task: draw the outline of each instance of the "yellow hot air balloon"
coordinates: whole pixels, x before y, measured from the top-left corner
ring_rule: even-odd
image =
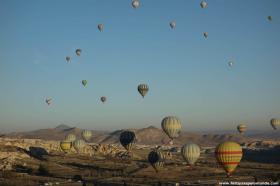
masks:
[[[238,143],[234,142],[227,141],[222,143],[217,146],[215,152],[218,163],[222,165],[227,174],[228,177],[231,176],[232,172],[235,170],[239,163],[242,158],[243,153],[242,150],[241,146]]]
[[[247,129],[247,126],[244,124],[239,124],[237,127],[237,131],[238,129],[239,133],[243,134]]]
[[[85,141],[89,142],[92,136],[92,132],[89,130],[83,130],[82,132],[82,136]]]
[[[177,117],[173,116],[169,116],[167,118],[166,116],[163,120],[162,119],[161,126],[163,130],[168,136],[172,141],[173,139],[178,137],[181,131],[182,126],[181,123],[181,122]]]
[[[64,140],[60,142],[60,147],[63,151],[67,153],[68,152],[70,151],[72,146],[72,142],[70,141]]]
[[[272,121],[270,122],[272,127],[273,127],[274,130],[278,129],[276,128],[280,126],[280,119],[276,119],[274,118],[270,120]]]

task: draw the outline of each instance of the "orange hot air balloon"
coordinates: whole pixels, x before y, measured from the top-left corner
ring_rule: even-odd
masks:
[[[238,143],[234,142],[227,141],[218,145],[216,148],[215,155],[216,153],[216,158],[219,164],[221,164],[226,172],[228,177],[231,176],[232,172],[235,170],[239,163],[242,158],[243,153],[242,150],[241,146]]]

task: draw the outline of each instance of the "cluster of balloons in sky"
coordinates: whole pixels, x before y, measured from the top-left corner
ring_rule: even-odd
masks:
[[[238,143],[228,141],[218,145],[215,152],[216,158],[218,162],[222,165],[226,172],[229,177],[239,163],[242,157],[242,149]],[[92,132],[88,130],[83,130],[82,135],[83,139],[76,139],[76,136],[73,134],[68,134],[65,139],[66,140],[61,141],[60,146],[63,151],[69,152],[72,147],[78,152],[80,152],[90,140],[92,136]],[[182,127],[180,120],[176,117],[172,116],[168,116],[163,119],[161,123],[162,129],[170,139],[170,144],[172,144],[174,139],[179,137]],[[200,156],[200,148],[197,144],[189,143],[182,146],[181,150],[181,154],[184,160],[186,160],[191,166],[194,165],[197,160]],[[150,152],[147,159],[157,172],[164,165],[164,161],[165,157],[160,149],[155,149]],[[136,141],[136,136],[134,132],[128,130],[121,132],[119,140],[123,147],[130,153]],[[138,85],[137,89],[140,95],[144,98],[149,90],[149,86],[143,83]],[[270,121],[271,126],[276,130],[280,125],[280,119],[275,119],[275,118]],[[244,124],[239,124],[237,127],[238,132],[242,134],[247,131],[247,126]],[[132,6],[135,10],[140,7],[140,0],[132,0]],[[172,20],[169,24],[171,29],[176,29],[176,21]],[[207,1],[201,1],[200,6],[203,9],[208,7]],[[98,24],[97,27],[100,32],[103,32],[104,28],[104,24]],[[76,49],[75,54],[80,57],[82,53],[82,49]],[[89,82],[86,80],[82,80],[81,83],[85,88]],[[52,98],[46,98],[45,102],[50,105],[52,101]],[[100,97],[101,102],[105,103],[107,99],[105,96]],[[234,66],[234,61],[229,61],[228,65],[230,68]],[[203,32],[203,36],[207,39],[209,35],[208,32]],[[66,61],[71,62],[71,56],[66,56]],[[267,19],[272,22],[272,16],[268,16]]]
[[[243,155],[241,146],[237,143],[228,141],[220,144],[216,147],[215,154],[218,163],[222,165],[228,176],[230,176],[235,169],[239,163]],[[74,134],[68,134],[63,141],[60,142],[60,146],[62,150],[66,153],[70,151],[72,146],[79,154],[86,145],[85,141],[89,142],[92,137],[92,132],[89,130],[83,130],[81,135],[83,139],[77,139]],[[171,141],[179,137],[182,127],[181,121],[177,117],[173,116],[168,116],[163,119],[161,123],[162,129],[171,140]],[[184,160],[192,167],[193,167],[200,156],[200,148],[198,144],[192,143],[187,143],[181,147],[181,154]],[[157,173],[164,166],[165,156],[163,152],[160,148],[155,148],[157,149],[151,151],[148,155],[147,160],[155,170]],[[119,140],[122,146],[126,149],[130,154],[137,140],[136,135],[133,131],[125,130],[120,135]]]
[[[143,97],[144,97],[148,90],[148,87],[144,84],[142,84],[138,86],[138,90]],[[134,9],[138,9],[140,6],[140,0],[132,0],[132,4],[131,4]],[[208,7],[208,3],[205,1],[201,1],[200,6],[203,10],[204,9]],[[169,24],[172,30],[176,28],[176,21],[171,21]],[[100,24],[97,25],[98,30],[101,32],[104,30],[104,25],[100,23]],[[83,49],[77,48],[75,52],[77,56],[81,56],[82,50]],[[46,102],[49,106],[51,104],[52,98],[46,98]],[[234,61],[230,61],[229,60],[228,65],[230,68],[234,66]],[[84,87],[86,87],[87,83],[88,83],[87,80],[82,80],[81,82]],[[71,62],[71,58],[70,56],[66,56],[65,58],[67,62]],[[103,103],[106,102],[107,98],[103,96],[100,99]],[[208,32],[203,32],[203,36],[206,38],[208,38]],[[270,21],[272,21],[272,16],[268,16],[267,19]]]

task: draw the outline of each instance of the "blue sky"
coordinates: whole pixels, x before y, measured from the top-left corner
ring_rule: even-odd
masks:
[[[130,0],[89,0],[77,1],[71,0],[49,1],[27,0],[1,0],[0,5],[0,126],[2,132],[28,130],[52,127],[62,124],[84,128],[103,130],[109,130],[125,128],[139,128],[153,125],[160,127],[161,120],[168,115],[175,115],[181,119],[185,130],[233,130],[239,122],[247,123],[249,129],[270,130],[269,118],[280,117],[280,78],[279,74],[280,64],[279,56],[280,34],[280,0],[207,0],[208,8],[201,9],[199,0],[141,0],[140,9],[132,9]],[[150,90],[144,100],[138,93],[137,85],[141,83],[148,83]],[[45,97],[53,97],[53,103],[48,107],[45,102]],[[98,23],[104,23],[104,32],[99,32],[97,28]],[[76,48],[82,48],[81,57],[74,56]],[[177,25],[174,30],[170,29],[169,22],[175,20]],[[109,100],[103,105],[99,100],[101,96],[106,96]],[[229,68],[227,64],[231,59],[235,62],[233,68]],[[81,85],[83,78],[89,82],[86,88]],[[68,55],[72,57],[71,63],[66,63],[65,58]],[[203,36],[203,32],[208,32],[209,36],[206,40]],[[273,21],[266,20],[269,15],[273,16]]]

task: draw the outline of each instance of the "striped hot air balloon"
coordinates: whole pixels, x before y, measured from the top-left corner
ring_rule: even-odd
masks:
[[[82,151],[81,150],[85,147],[85,143],[84,140],[78,139],[79,140],[75,140],[73,143],[73,146],[74,148],[78,153]]]
[[[239,133],[243,134],[247,129],[247,126],[244,124],[239,124],[237,127],[237,131],[238,129]]]
[[[124,148],[128,151],[132,151],[131,150],[135,142],[136,137],[134,132],[130,131],[125,131],[121,133],[120,138],[120,142]]]
[[[181,149],[181,154],[187,163],[189,163],[191,166],[195,164],[195,163],[198,159],[200,156],[200,147],[196,144],[192,143],[188,143],[188,144],[183,145]]]
[[[156,150],[154,150],[150,152],[148,156],[148,160],[149,162],[155,170],[157,172],[163,167],[164,163],[163,155],[160,151]]]
[[[276,119],[275,118],[271,119],[270,123],[274,130],[276,130],[278,126],[279,128],[280,124],[280,119]]]
[[[65,140],[64,140],[60,142],[60,148],[66,153],[70,151],[72,146],[72,142]]]
[[[145,96],[149,90],[149,88],[147,84],[142,84],[138,85],[138,91],[144,99]]]
[[[88,140],[89,142],[92,136],[92,132],[89,130],[83,130],[82,132],[82,136],[84,140],[88,142]]]
[[[68,141],[72,142],[76,140],[76,136],[73,134],[68,134],[67,136],[66,134],[65,140]]]
[[[227,141],[222,143],[217,146],[215,152],[218,163],[222,165],[227,174],[228,177],[231,176],[232,172],[235,170],[239,163],[242,158],[243,153],[242,150],[241,146],[238,143],[234,142]]]
[[[167,118],[166,116],[163,120],[162,119],[161,126],[163,130],[168,136],[172,141],[173,139],[178,137],[181,131],[182,126],[181,123],[181,122],[177,117],[173,116],[169,116]]]

